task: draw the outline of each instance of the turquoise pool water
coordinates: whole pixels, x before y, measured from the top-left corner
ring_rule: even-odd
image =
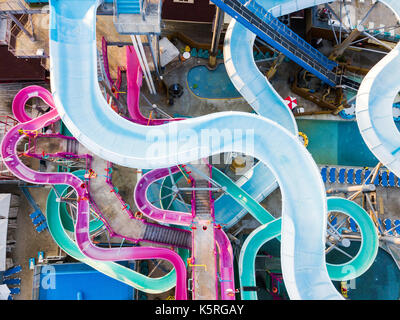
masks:
[[[197,66],[191,69],[188,73],[187,79],[190,90],[197,96],[202,98],[215,99],[225,99],[240,98],[241,96],[232,83],[226,71],[224,64],[219,64],[215,70],[211,71],[207,67],[203,66]]]
[[[373,167],[380,161],[373,155],[364,142],[358,129],[356,121],[338,121],[316,120],[297,119],[299,130],[305,133],[309,139],[309,144],[307,148],[312,155],[314,159],[318,164],[352,166],[361,166]],[[396,123],[398,129],[400,124]]]
[[[37,283],[39,292],[38,299],[41,300],[134,300],[134,288],[107,276],[99,272],[87,265],[82,263],[66,263],[64,264],[53,264],[49,266],[42,266],[40,274],[35,275],[35,282]],[[120,264],[133,268],[133,264],[129,264],[125,261]]]

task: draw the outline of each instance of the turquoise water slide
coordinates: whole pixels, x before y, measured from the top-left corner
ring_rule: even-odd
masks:
[[[379,242],[375,227],[373,222],[366,211],[355,203],[346,199],[333,197],[335,198],[328,198],[328,211],[340,212],[346,214],[357,221],[361,232],[362,242],[359,250],[356,256],[348,262],[339,265],[325,264],[331,280],[344,281],[350,280],[358,277],[368,270],[374,261],[378,251]],[[260,248],[267,242],[280,235],[281,231],[281,218],[267,222],[252,232],[246,239],[242,247],[239,259],[239,274],[241,287],[256,288],[255,265],[256,256]],[[242,300],[257,300],[257,295],[256,290],[241,290]],[[321,290],[318,286],[309,289],[312,290]]]
[[[262,206],[224,174],[217,169],[213,168],[213,179],[222,186],[225,187],[225,191],[244,208],[256,219],[263,225],[253,231],[242,246],[239,263],[239,267],[241,287],[255,287],[255,260],[257,253],[263,244],[276,237],[280,240],[281,226],[281,219],[276,219]],[[341,212],[353,218],[358,224],[361,231],[361,236],[363,240],[357,256],[345,263],[340,265],[327,264],[328,273],[332,280],[344,281],[356,278],[368,270],[374,261],[378,250],[378,236],[373,222],[366,211],[361,207],[355,203],[343,198],[333,198],[328,198],[328,212]],[[242,291],[242,299],[257,299],[255,291]]]

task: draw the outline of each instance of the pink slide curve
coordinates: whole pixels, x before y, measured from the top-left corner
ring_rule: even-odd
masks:
[[[162,169],[158,169],[152,170],[145,174],[138,182],[135,188],[134,193],[134,199],[137,207],[143,214],[149,218],[161,223],[165,223],[188,226],[192,223],[193,218],[191,213],[174,211],[161,209],[153,205],[147,198],[147,190],[151,184],[158,180],[166,177],[170,174],[168,168],[164,168]],[[170,168],[172,174],[177,173],[180,169],[177,167]]]
[[[4,163],[9,170],[17,177],[25,181],[37,184],[67,184],[74,188],[78,196],[78,211],[75,229],[75,236],[78,247],[85,255],[92,259],[103,261],[112,261],[152,259],[163,259],[169,261],[174,267],[176,271],[176,300],[187,300],[186,275],[186,271],[185,264],[177,253],[171,250],[163,248],[147,247],[125,247],[112,249],[96,247],[90,240],[89,227],[89,207],[88,194],[84,184],[80,179],[73,175],[68,173],[46,173],[34,171],[23,164],[17,154],[17,144],[24,137],[19,133],[22,131],[36,131],[59,120],[58,112],[54,107],[53,100],[46,89],[34,86],[23,88],[13,101],[13,108],[20,117],[24,112],[24,104],[35,91],[37,96],[50,105],[53,109],[47,113],[35,119],[26,122],[22,122],[11,129],[5,136],[1,144],[1,152]]]
[[[147,198],[147,191],[150,185],[156,181],[165,177],[171,174],[167,168],[153,170],[145,174],[137,183],[134,193],[134,198],[136,205],[143,214],[149,218],[159,222],[187,226],[191,225],[193,217],[191,213],[173,211],[160,209],[153,205]],[[127,46],[126,50],[127,64],[127,102],[129,114],[135,122],[145,125],[159,125],[171,121],[177,121],[182,120],[177,118],[171,119],[148,119],[141,114],[139,106],[140,90],[142,83],[143,73],[138,60],[137,54],[132,46]],[[220,253],[220,261],[221,279],[219,279],[221,286],[221,295],[223,300],[234,300],[234,283],[233,256],[231,244],[224,231],[216,229],[215,237]],[[178,172],[178,166],[170,168],[172,174]]]

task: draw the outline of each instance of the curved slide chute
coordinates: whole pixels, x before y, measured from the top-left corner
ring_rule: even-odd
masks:
[[[328,212],[341,212],[356,220],[361,231],[362,242],[359,250],[356,256],[352,259],[344,264],[337,265],[327,263],[326,267],[331,280],[344,281],[350,280],[358,277],[368,270],[374,261],[378,251],[379,241],[375,226],[372,220],[366,211],[361,207],[352,201],[342,198],[333,197],[328,199]],[[275,238],[279,238],[281,231],[281,218],[267,222],[256,229],[246,238],[242,248],[239,259],[239,274],[241,287],[256,287],[255,266],[255,262],[256,256],[260,248],[267,242]],[[257,300],[257,295],[256,291],[247,291],[241,290],[242,300]],[[317,286],[312,290],[324,290]]]
[[[400,66],[400,43],[394,49],[375,65],[365,77],[362,82],[357,95],[356,106],[356,113],[357,123],[361,134],[366,144],[379,161],[400,178],[400,134],[395,124],[393,117],[393,103],[396,96],[400,91],[400,83],[398,75],[394,70],[399,70]],[[400,2],[397,0],[380,0],[394,11],[398,19],[400,15]]]
[[[175,286],[176,278],[174,269],[162,278],[151,278],[138,273],[115,262],[99,261],[91,259],[82,254],[75,242],[71,239],[66,231],[75,231],[69,230],[65,224],[66,220],[71,219],[69,214],[65,210],[60,202],[57,202],[57,196],[52,189],[48,195],[46,212],[49,231],[57,245],[70,256],[89,265],[95,269],[115,279],[123,282],[141,291],[153,294],[161,293],[169,290]],[[56,185],[55,188],[59,194],[63,194],[68,189],[69,185]],[[188,250],[182,250],[182,257],[185,261],[188,256]],[[73,174],[83,176],[84,172],[77,171]]]
[[[88,257],[94,259],[104,261],[116,261],[142,259],[159,259],[168,260],[174,266],[176,273],[176,299],[186,299],[187,295],[186,286],[186,270],[184,262],[177,253],[169,249],[149,247],[139,247],[110,249],[100,248],[93,245],[90,238],[89,211],[89,203],[87,190],[85,184],[77,177],[68,173],[47,173],[37,172],[24,165],[17,155],[17,143],[24,137],[20,132],[29,131],[37,131],[46,126],[59,120],[58,110],[54,108],[47,113],[39,117],[17,125],[8,131],[4,137],[1,144],[1,152],[4,163],[10,171],[17,177],[22,180],[37,184],[41,184],[68,185],[74,188],[77,193],[78,199],[78,215],[75,230],[75,237],[80,250]],[[39,90],[38,87],[31,88],[28,87],[23,91],[28,94],[30,90]],[[15,99],[15,105],[24,100]],[[46,95],[46,93],[37,95],[41,97]],[[41,89],[45,92],[44,88]]]
[[[297,124],[292,112],[287,106],[268,80],[259,70],[254,60],[253,51],[253,47],[256,35],[244,27],[244,26],[233,19],[230,24],[225,35],[224,50],[224,61],[227,72],[231,80],[235,87],[247,101],[256,113],[264,117],[271,119],[283,126],[295,135],[298,134]],[[277,188],[276,180],[269,168],[262,163],[257,163],[248,174],[252,176],[240,187],[245,191],[253,198],[259,202],[266,198],[269,194]],[[273,13],[274,16],[280,16],[301,10],[305,8],[329,2],[331,2],[326,0],[299,1],[287,0],[258,0],[257,3]],[[231,198],[227,196],[223,196],[215,202],[216,214],[218,220],[223,222],[227,228],[231,227],[246,214],[246,210],[241,207]]]

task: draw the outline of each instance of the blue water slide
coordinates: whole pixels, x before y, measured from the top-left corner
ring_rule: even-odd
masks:
[[[364,78],[358,91],[356,103],[356,111],[357,123],[361,134],[367,146],[379,161],[398,177],[400,177],[400,133],[397,128],[393,116],[393,103],[395,98],[400,91],[400,83],[398,73],[392,70],[399,70],[400,66],[400,45],[398,44],[395,48],[374,66]],[[400,1],[396,0],[382,0],[381,2],[385,4],[394,11],[395,15],[399,20],[400,12]]]

